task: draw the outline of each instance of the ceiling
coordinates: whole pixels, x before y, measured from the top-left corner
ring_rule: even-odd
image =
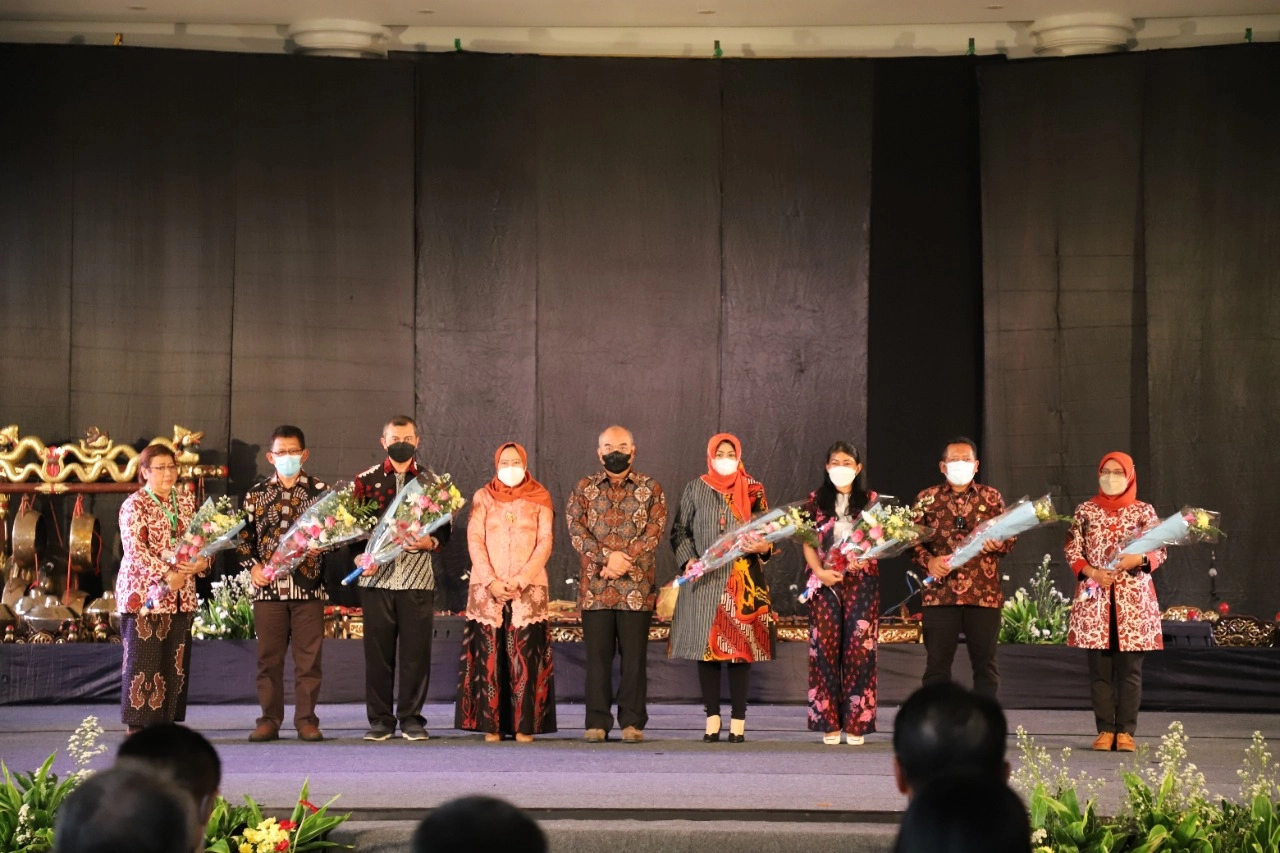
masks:
[[[1264,15],[1280,13],[1280,0],[0,0],[0,19],[34,21],[235,24],[283,24],[302,19],[328,17],[357,19],[389,26],[524,27],[809,27],[1024,22],[1050,15],[1077,12],[1116,12],[1135,19]]]

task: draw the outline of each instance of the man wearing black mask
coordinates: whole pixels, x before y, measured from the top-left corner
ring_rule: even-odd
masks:
[[[621,677],[617,694],[618,716],[623,742],[641,742],[646,721],[646,664],[649,629],[656,600],[655,579],[655,554],[665,526],[667,512],[663,490],[653,479],[632,469],[636,449],[631,431],[614,425],[599,435],[597,455],[604,469],[580,480],[568,499],[566,517],[573,547],[580,555],[579,599],[586,650],[586,741],[604,742],[612,726],[612,666],[615,648],[621,653]]]
[[[367,712],[370,728],[363,738],[370,741],[385,741],[393,735],[398,721],[402,738],[417,742],[428,739],[422,712],[429,686],[433,629],[435,577],[432,556],[448,541],[451,523],[442,528],[411,543],[403,553],[387,564],[371,566],[359,580],[363,620]],[[384,512],[404,484],[421,473],[414,458],[419,441],[414,420],[406,416],[393,417],[384,427],[381,443],[388,457],[357,476],[354,487],[355,499],[377,501],[379,512]],[[399,686],[393,712],[393,686],[398,671]]]

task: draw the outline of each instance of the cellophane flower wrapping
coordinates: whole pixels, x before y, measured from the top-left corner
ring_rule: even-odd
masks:
[[[724,534],[709,546],[702,556],[691,564],[673,583],[677,586],[696,580],[707,572],[728,564],[745,555],[750,547],[761,542],[771,543],[794,537],[815,545],[817,541],[817,533],[813,521],[802,508],[804,504],[796,502],[760,514],[741,526]]]
[[[983,521],[961,543],[948,558],[948,564],[952,569],[962,566],[978,556],[987,542],[992,541],[1001,542],[1037,527],[1066,519],[1055,511],[1051,496],[1047,494],[1038,499],[1022,498],[1000,515]]]
[[[299,517],[282,538],[264,568],[267,577],[273,580],[282,577],[297,568],[311,550],[326,550],[367,537],[377,522],[376,503],[369,501],[358,501],[354,496],[352,483],[339,483],[316,499]]]
[[[208,498],[195,514],[181,537],[175,558],[178,563],[189,563],[201,558],[210,558],[216,552],[234,547],[238,535],[246,524],[246,514],[234,507],[229,496]]]
[[[917,506],[904,506],[877,498],[861,511],[852,529],[847,536],[832,545],[831,552],[838,552],[847,566],[844,571],[853,570],[855,564],[896,556],[907,549],[927,540],[934,534],[933,529],[917,524],[922,510]],[[823,584],[811,573],[799,598],[801,602],[807,602]],[[829,554],[823,554],[822,559],[824,564],[828,562]]]

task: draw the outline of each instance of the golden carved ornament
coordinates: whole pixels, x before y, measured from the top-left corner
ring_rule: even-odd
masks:
[[[1220,617],[1213,627],[1214,642],[1219,646],[1238,647],[1266,647],[1275,646],[1280,640],[1280,627],[1275,623],[1269,623],[1252,616],[1236,615],[1228,615]]]
[[[92,425],[81,440],[48,447],[38,436],[20,436],[19,425],[13,424],[0,430],[0,481],[15,483],[37,481],[48,486],[44,491],[60,493],[59,485],[69,483],[95,483],[106,477],[117,483],[128,483],[137,480],[138,453],[131,445],[114,443],[108,434]],[[173,452],[179,467],[179,477],[183,479],[227,476],[222,466],[200,466],[198,447],[204,434],[175,424],[172,438],[156,437],[148,445],[162,445]]]

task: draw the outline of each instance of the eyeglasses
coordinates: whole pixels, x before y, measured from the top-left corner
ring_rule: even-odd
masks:
[[[163,474],[168,473],[176,473],[178,469],[175,465],[167,465],[163,466],[150,466],[146,469],[154,473],[159,473]]]
[[[290,450],[268,451],[273,455],[279,457],[297,456],[299,457],[306,451],[303,449],[288,449]]]

